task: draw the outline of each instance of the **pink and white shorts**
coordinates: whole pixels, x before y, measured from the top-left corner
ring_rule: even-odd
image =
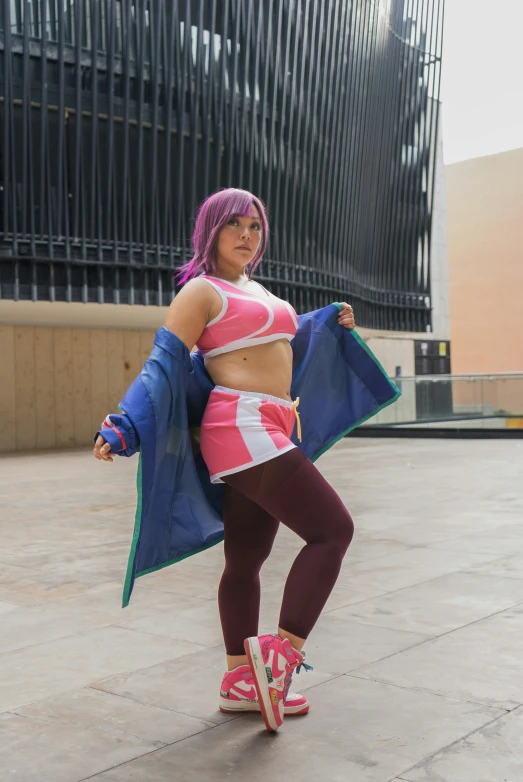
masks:
[[[294,403],[277,397],[255,392],[247,392],[216,386],[211,393],[203,416],[200,433],[200,444],[202,455],[208,468],[212,483],[223,483],[222,477],[268,461],[296,447],[290,440],[296,421],[298,421],[298,435],[301,436],[297,409],[299,398]]]

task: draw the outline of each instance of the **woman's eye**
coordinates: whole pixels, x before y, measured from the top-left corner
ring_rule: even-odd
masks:
[[[238,221],[234,218],[233,218],[227,222],[229,223],[227,224],[234,225],[238,225]]]
[[[258,223],[254,223],[256,224],[253,224],[252,228],[255,230],[260,230],[261,228],[261,227]]]

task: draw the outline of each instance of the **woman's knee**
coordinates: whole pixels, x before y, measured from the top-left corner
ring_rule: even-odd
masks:
[[[352,541],[354,533],[354,525],[351,517],[348,514],[343,523],[339,527],[332,540],[333,545],[339,553],[342,559],[344,557]]]
[[[255,546],[248,548],[242,547],[241,549],[237,548],[229,549],[226,546],[224,552],[225,556],[226,570],[239,573],[251,573],[255,575],[259,574],[262,566],[269,556],[272,548],[272,541],[264,543],[257,542]]]
[[[346,509],[344,508],[336,517],[331,519],[331,523],[327,529],[324,528],[319,539],[310,542],[322,542],[327,544],[332,548],[333,554],[338,554],[343,558],[351,543],[354,533],[354,524],[352,518]]]
[[[352,541],[354,534],[354,523],[352,518],[348,511],[346,511],[346,517],[345,522],[342,528],[342,543],[345,547],[345,552],[349,546]]]

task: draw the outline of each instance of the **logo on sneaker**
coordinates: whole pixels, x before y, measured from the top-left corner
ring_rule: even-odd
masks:
[[[271,699],[274,705],[277,706],[278,704],[278,695],[276,691],[274,689],[270,694]]]
[[[271,683],[273,682],[272,670],[270,667],[266,667],[265,669],[266,671],[268,682]]]
[[[220,690],[220,692],[221,696],[225,698],[229,698],[229,692],[222,690]]]

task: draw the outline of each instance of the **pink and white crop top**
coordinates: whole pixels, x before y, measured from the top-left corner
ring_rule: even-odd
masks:
[[[293,340],[298,324],[296,312],[290,304],[269,293],[260,285],[265,294],[259,295],[224,280],[203,274],[200,279],[205,279],[218,293],[223,301],[220,313],[207,324],[197,344],[205,360],[212,357],[247,347],[283,339]]]

